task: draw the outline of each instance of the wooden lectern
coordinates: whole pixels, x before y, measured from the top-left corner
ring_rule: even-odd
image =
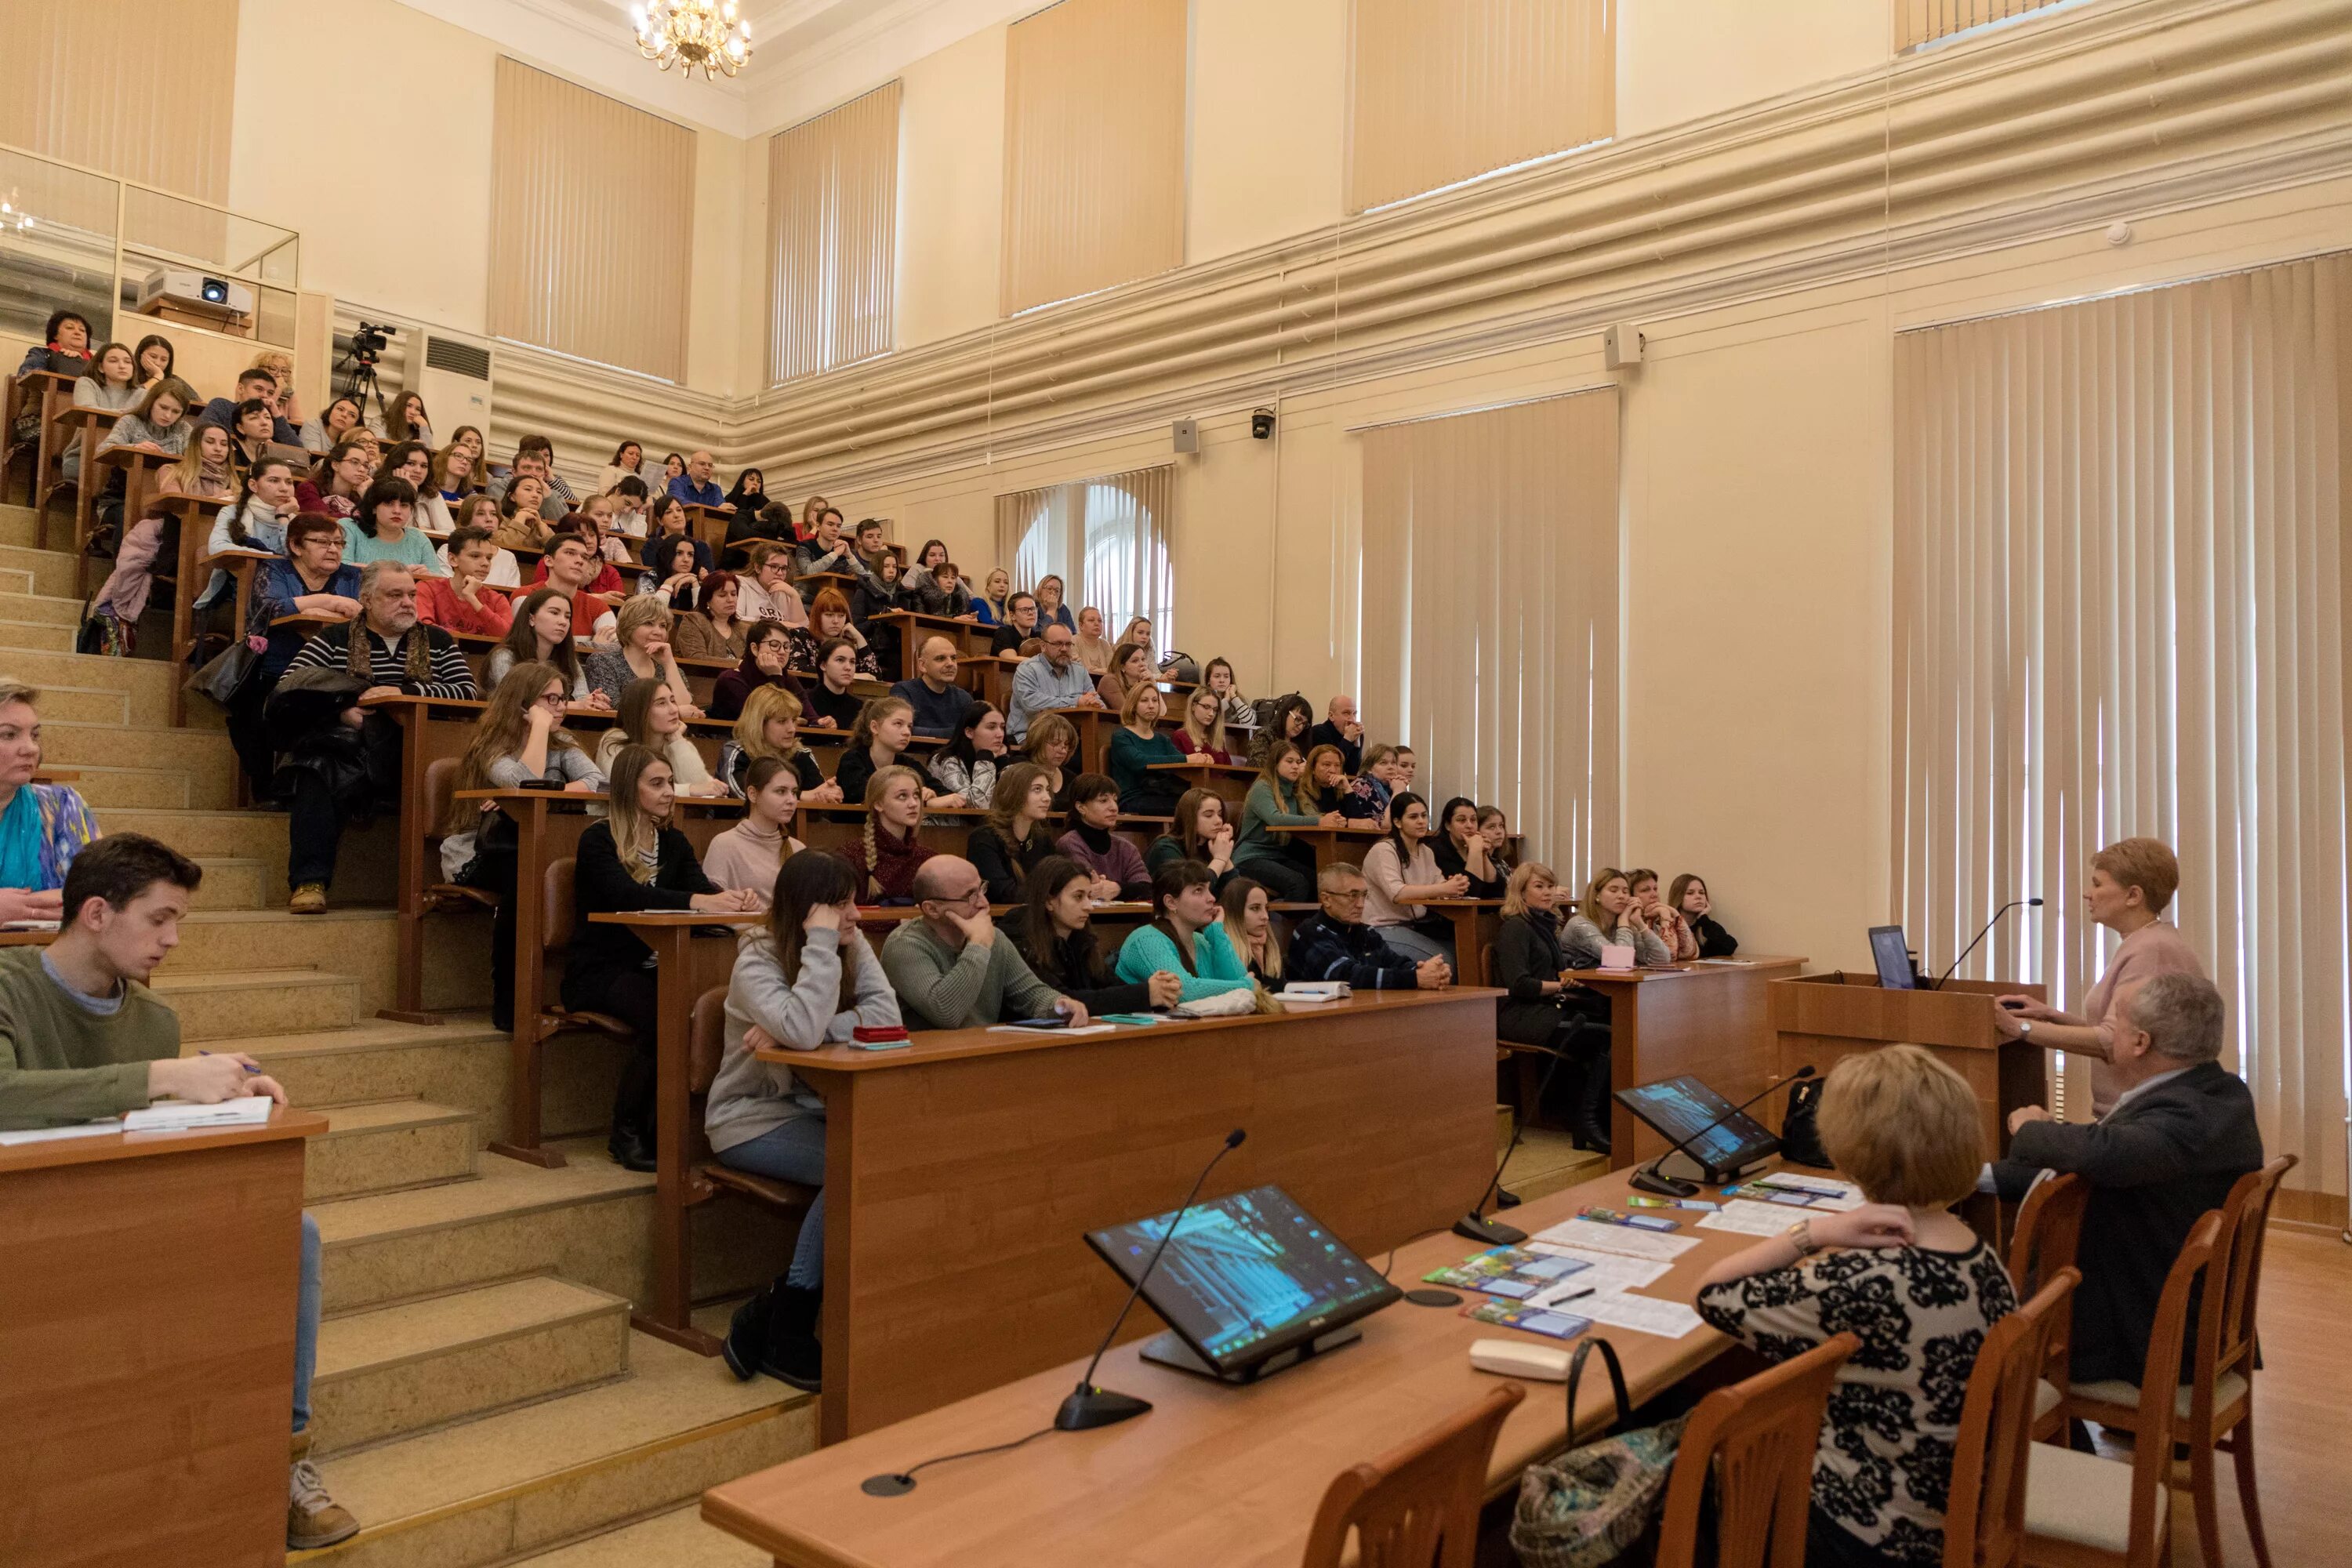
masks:
[[[1776,1073],[1784,1078],[1809,1062],[1823,1074],[1843,1057],[1896,1043],[1917,1043],[1960,1074],[1975,1091],[1981,1108],[1986,1160],[2000,1158],[2007,1145],[2006,1118],[2018,1106],[2048,1103],[2047,1050],[2029,1040],[2008,1039],[1997,1027],[1993,1015],[1997,994],[2022,994],[2043,1000],[2043,986],[2019,983],[1951,980],[1937,990],[1889,990],[1866,974],[1838,973],[1777,981],[1769,985],[1777,1045]]]

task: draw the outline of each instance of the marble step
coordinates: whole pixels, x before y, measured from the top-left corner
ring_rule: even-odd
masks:
[[[550,1276],[532,1276],[329,1318],[321,1322],[312,1394],[318,1454],[327,1456],[625,1377],[632,1346],[626,1300]]]
[[[815,1434],[815,1400],[769,1378],[739,1384],[719,1362],[638,1334],[630,1347],[630,1374],[605,1384],[329,1458],[321,1467],[329,1488],[364,1526],[348,1543],[310,1556],[342,1568],[489,1568],[686,1505],[712,1486],[812,1451]]]
[[[765,1552],[701,1521],[698,1505],[661,1513],[523,1560],[533,1568],[771,1568],[772,1559]]]
[[[11,584],[0,583],[0,622],[53,625],[70,628],[79,626],[83,619],[82,602],[79,597],[58,596],[11,590]]]
[[[131,720],[131,702],[129,694],[118,688],[43,684],[38,687],[40,694],[39,709],[46,727],[62,721],[116,726],[127,725]]]
[[[184,1046],[235,1042],[237,1049],[250,1037],[349,1028],[359,1016],[360,983],[351,975],[308,968],[263,968],[221,973],[168,967],[156,973],[152,984],[158,996],[174,1009],[180,1019]]]
[[[283,879],[272,881],[270,863],[259,858],[196,857],[205,877],[191,900],[191,910],[256,910],[276,901],[272,895]]]
[[[58,624],[26,621],[0,616],[0,654],[18,649],[71,653],[74,647],[77,627],[75,624]]]
[[[175,665],[162,659],[125,658],[14,647],[0,653],[0,672],[45,690],[53,687],[122,691],[130,702],[127,723],[162,728],[169,723],[171,693],[180,675]],[[219,712],[207,700],[194,699],[187,705],[194,727],[218,728],[226,721],[203,719],[205,711]]]
[[[111,812],[118,809],[157,810],[222,809],[234,803],[233,781],[183,768],[160,768],[70,763],[53,757],[47,759],[53,765],[78,773],[74,784],[88,805],[107,819],[101,824],[112,831]]]
[[[465,1110],[418,1100],[395,1100],[337,1105],[304,1100],[327,1117],[330,1130],[309,1142],[304,1195],[311,1202],[461,1180],[474,1174],[478,1145],[475,1115]]]
[[[71,552],[63,550],[43,550],[21,544],[0,543],[0,570],[29,574],[31,581],[29,591],[39,595],[69,597],[79,602],[83,593],[77,581],[77,558]],[[62,531],[53,516],[51,530],[52,542],[64,539],[69,543],[70,520]]]
[[[97,765],[184,770],[193,773],[217,773],[224,784],[232,783],[237,759],[226,731],[73,721],[49,712],[44,703],[42,732],[44,762],[61,767]]]

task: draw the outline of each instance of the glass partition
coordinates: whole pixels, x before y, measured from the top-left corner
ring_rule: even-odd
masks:
[[[115,181],[0,146],[0,331],[37,342],[50,312],[62,307],[76,310],[95,323],[109,319],[116,267],[119,202]]]

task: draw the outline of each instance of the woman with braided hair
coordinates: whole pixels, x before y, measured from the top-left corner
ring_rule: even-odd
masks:
[[[859,841],[840,852],[858,872],[860,901],[901,906],[913,903],[916,870],[935,853],[916,840],[922,812],[924,793],[920,775],[914,768],[893,764],[876,771],[864,794],[866,816]]]

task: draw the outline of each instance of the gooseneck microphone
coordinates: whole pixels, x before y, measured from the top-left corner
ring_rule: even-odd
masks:
[[[1092,1380],[1102,1355],[1107,1352],[1211,1172],[1224,1155],[1245,1142],[1245,1129],[1234,1129],[1202,1169],[1134,1285],[1128,1298],[1072,1394],[1061,1404],[1054,1421],[1055,1429],[1066,1431],[1082,1430],[1114,1424],[1140,1415],[1153,1408],[1148,1401],[1097,1387]]]
[[[1929,989],[1940,990],[1943,985],[2010,910],[2021,907],[2040,908],[2044,901],[2040,896],[2010,901],[2000,908],[1971,942],[1935,982]]]
[[[1522,1106],[1514,1105],[1511,1137],[1489,1183],[1466,1214],[1451,1226],[1454,1233],[1489,1247],[1514,1246],[1527,1240],[1527,1232],[1485,1215],[1486,1205],[1496,1196],[1507,1163],[1523,1137],[1525,1118]],[[1536,1104],[1540,1105],[1553,1078],[1562,1063],[1568,1059],[1566,1054],[1548,1047],[1520,1045],[1514,1048],[1535,1050],[1551,1058],[1536,1091]],[[1453,1292],[1425,1288],[1406,1292],[1406,1300],[1419,1305],[1453,1305],[1461,1300]]]
[[[1700,1184],[1663,1174],[1663,1162],[1678,1152],[1685,1152],[1693,1142],[1778,1090],[1817,1076],[1815,1067],[1808,1064],[1754,1095],[1685,1136],[1645,1165],[1635,1171],[1628,1183],[1634,1189],[1656,1194],[1681,1197],[1694,1196],[1700,1189]]]

